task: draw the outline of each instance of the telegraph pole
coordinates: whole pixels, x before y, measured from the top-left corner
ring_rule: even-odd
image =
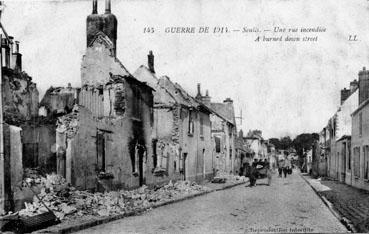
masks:
[[[3,128],[4,124],[3,115],[3,88],[2,63],[2,58],[3,54],[2,49],[2,35],[0,31],[0,214],[4,214],[5,212],[5,184],[4,186],[5,178],[5,173],[4,146],[4,141]],[[0,25],[1,23],[1,16],[3,9],[3,3],[4,2],[0,1]]]
[[[236,116],[235,119],[240,119],[240,125],[242,125],[243,116],[242,115],[242,109],[240,109],[240,116]]]

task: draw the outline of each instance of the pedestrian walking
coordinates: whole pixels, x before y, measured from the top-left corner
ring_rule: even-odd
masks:
[[[249,176],[250,187],[252,187],[256,185],[256,175],[257,171],[255,166],[253,165],[250,167]]]
[[[279,177],[282,178],[282,171],[283,171],[282,167],[278,167],[278,169]]]
[[[288,171],[289,170],[288,167],[283,167],[283,171],[284,177],[285,179],[287,177]]]
[[[278,173],[280,178],[282,178],[283,166],[283,162],[282,161],[278,161]]]
[[[272,181],[272,170],[269,163],[266,165],[267,172],[268,186],[270,186]]]

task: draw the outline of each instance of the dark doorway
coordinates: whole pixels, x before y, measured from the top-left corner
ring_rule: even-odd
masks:
[[[97,150],[97,156],[96,163],[97,167],[96,170],[98,173],[101,172],[105,172],[105,134],[102,132],[98,132],[97,135],[97,144],[96,142]]]
[[[26,168],[34,168],[38,166],[38,143],[24,143],[23,146],[23,167]]]
[[[343,142],[342,151],[341,168],[341,177],[342,175],[341,181],[343,182],[345,181],[346,173],[346,152],[347,146],[346,142]]]
[[[139,165],[139,169],[138,167],[139,173],[139,185],[141,186],[145,184],[146,183],[145,179],[144,172],[145,169],[143,165],[144,165],[144,161],[145,149],[144,147],[140,145],[138,148],[138,156],[137,154]]]
[[[185,177],[187,177],[186,170],[186,163],[187,153],[183,153],[182,162],[182,170],[183,180],[184,180],[188,179]]]

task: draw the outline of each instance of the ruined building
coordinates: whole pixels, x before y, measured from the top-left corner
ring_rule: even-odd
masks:
[[[1,126],[0,132],[2,141],[0,144],[2,145],[0,155],[5,160],[1,160],[0,177],[0,212],[14,209],[17,198],[17,194],[19,190],[18,185],[22,181],[23,171],[23,157],[27,155],[27,151],[22,150],[22,129],[33,122],[38,113],[38,91],[30,76],[22,70],[22,55],[19,49],[19,42],[13,40],[14,38],[8,35],[1,25],[3,38],[1,40],[1,97],[2,99],[0,104],[4,122]]]
[[[132,188],[152,183],[151,172],[152,159],[151,146],[151,131],[153,122],[152,111],[153,101],[152,88],[136,79],[129,73],[116,56],[117,24],[116,18],[111,12],[111,5],[109,0],[106,1],[106,10],[104,14],[97,14],[97,0],[94,0],[92,14],[87,17],[87,47],[81,63],[81,74],[82,88],[76,92],[73,109],[69,113],[60,117],[57,124],[56,135],[57,173],[62,175],[70,182],[79,189],[104,190],[127,188]],[[70,109],[70,102],[66,100],[66,106]]]
[[[39,105],[38,117],[36,118],[30,123],[23,127],[22,142],[24,152],[28,152],[23,157],[23,164],[25,168],[38,168],[41,172],[48,173],[56,172],[56,148],[55,144],[56,140],[56,128],[55,128],[58,117],[71,112],[76,102],[76,100],[79,89],[72,88],[69,83],[68,87],[50,87],[46,92]]]
[[[191,96],[178,84],[171,81],[169,77],[165,76],[157,79],[154,67],[154,56],[151,50],[148,55],[148,66],[140,66],[133,75],[141,81],[146,82],[155,89],[154,96],[154,123],[152,136],[153,158],[153,172],[157,182],[158,183],[170,180],[176,180],[180,179],[200,181],[201,183],[204,179],[213,177],[213,168],[210,119],[210,109],[206,106]]]

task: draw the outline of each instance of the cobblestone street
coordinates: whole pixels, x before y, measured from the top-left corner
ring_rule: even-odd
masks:
[[[256,187],[240,186],[212,193],[192,199],[158,208],[139,216],[130,217],[81,231],[80,233],[174,233],[194,233],[225,232],[229,233],[262,232],[328,232],[332,233],[347,232],[346,228],[339,222],[310,187],[296,171],[287,178],[278,178],[275,173],[271,187],[266,185],[266,179],[258,180]]]
[[[338,211],[340,215],[350,220],[358,232],[369,233],[369,192],[355,188],[339,182],[331,180],[322,180],[321,184],[330,188],[330,190],[318,192],[324,196],[334,205],[334,209]]]

